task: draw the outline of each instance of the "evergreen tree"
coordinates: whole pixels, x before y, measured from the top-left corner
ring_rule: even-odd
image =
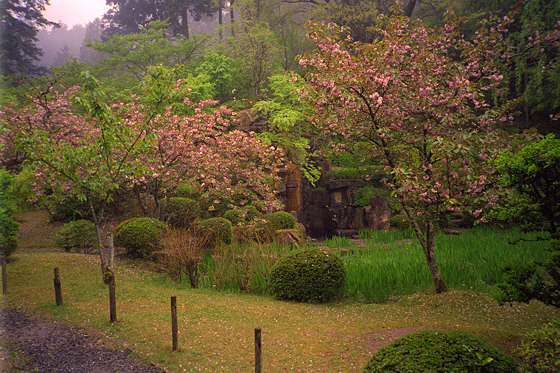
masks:
[[[37,74],[42,70],[34,64],[43,53],[36,45],[37,35],[40,27],[46,27],[55,25],[57,24],[48,20],[42,14],[45,9],[45,6],[49,4],[49,0],[3,0],[0,4],[0,70],[2,74],[7,75],[20,73]]]

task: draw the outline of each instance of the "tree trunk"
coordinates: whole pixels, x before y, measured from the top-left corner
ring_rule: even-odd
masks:
[[[223,21],[223,5],[222,0],[220,0],[219,3],[218,15],[219,29],[219,38],[222,39],[223,37],[222,31]]]
[[[447,285],[441,273],[436,259],[435,236],[435,231],[433,223],[431,220],[427,220],[425,232],[424,233],[416,220],[412,210],[409,207],[403,206],[407,215],[411,222],[415,233],[424,252],[430,274],[435,287],[435,293],[441,293],[447,291],[448,289]]]
[[[88,196],[88,201],[94,222],[99,249],[100,261],[102,276],[105,277],[106,265],[105,258],[102,241],[102,231],[99,219],[96,213],[95,209],[91,200]]]

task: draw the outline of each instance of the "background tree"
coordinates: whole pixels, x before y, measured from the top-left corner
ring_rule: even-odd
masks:
[[[104,28],[104,35],[109,36],[117,33],[122,35],[130,33],[137,33],[143,28],[147,28],[150,22],[160,20],[160,21],[169,20],[169,30],[172,36],[176,36],[180,34],[187,38],[190,37],[187,12],[191,13],[195,19],[200,19],[201,15],[206,14],[211,14],[215,12],[214,4],[212,0],[191,0],[187,1],[181,0],[108,0],[107,3],[112,8],[103,16]]]
[[[3,0],[0,4],[0,43],[0,70],[2,74],[7,75],[19,73],[36,74],[43,70],[35,66],[42,53],[36,45],[39,28],[56,25],[56,23],[48,20],[42,14],[45,9],[45,6],[49,4],[49,0]]]
[[[485,100],[485,92],[499,84],[502,78],[495,63],[501,52],[499,47],[504,38],[505,24],[481,29],[475,42],[465,41],[456,23],[449,19],[442,29],[427,29],[420,21],[402,17],[380,17],[373,31],[378,37],[371,43],[354,42],[345,29],[335,26],[315,25],[307,36],[318,45],[315,51],[304,56],[299,62],[308,69],[307,79],[310,85],[307,101],[317,104],[313,120],[333,142],[348,147],[360,143],[368,143],[374,161],[389,175],[389,186],[402,205],[411,222],[425,255],[436,292],[446,291],[447,287],[436,260],[435,232],[437,220],[448,211],[471,210],[478,217],[482,205],[494,202],[488,190],[488,182],[493,172],[487,161],[494,158],[506,139],[504,135],[498,132],[496,124],[511,119],[502,112],[491,108]]]

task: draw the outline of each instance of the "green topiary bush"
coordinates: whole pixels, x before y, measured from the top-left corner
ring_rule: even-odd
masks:
[[[560,371],[560,320],[556,320],[547,324],[535,331],[530,332],[525,335],[520,346],[516,351],[522,362],[522,370],[528,372],[536,372],[551,373]]]
[[[225,212],[223,217],[231,222],[233,226],[241,225],[245,222],[246,216],[243,211],[238,210],[234,209],[232,209]]]
[[[286,212],[282,211],[278,211],[268,215],[265,217],[266,223],[267,228],[273,232],[277,230],[286,229],[293,229],[297,228],[297,219],[292,215]]]
[[[364,372],[497,372],[511,373],[517,370],[516,362],[491,344],[472,335],[462,332],[430,331],[426,330],[407,335],[382,348],[376,353],[365,367]]]
[[[269,283],[270,292],[278,299],[315,303],[328,302],[342,295],[344,288],[346,273],[344,265],[340,257],[335,254],[316,248],[307,248],[294,251],[281,258],[272,268]]]
[[[187,182],[181,182],[177,187],[174,193],[174,196],[177,197],[188,198],[197,200],[196,199],[200,196],[200,192],[198,188]]]
[[[157,219],[146,217],[127,219],[115,228],[115,243],[127,249],[129,254],[145,258],[150,258],[161,248],[160,241],[162,237],[166,234],[168,230],[166,225]]]
[[[171,197],[168,202],[165,213],[165,221],[170,225],[177,228],[188,228],[192,222],[198,218],[200,212],[199,207],[196,201],[192,199],[183,197]]]
[[[218,218],[210,218],[199,221],[199,234],[206,236],[208,238],[207,241],[211,249],[223,243],[228,244],[232,243],[233,240],[232,225],[230,221],[224,218],[216,217]]]
[[[69,222],[65,224],[56,232],[55,239],[55,244],[59,247],[69,251],[72,249],[88,249],[97,245],[97,239],[94,222],[82,219]]]
[[[411,227],[411,223],[409,217],[403,214],[397,214],[399,215],[395,215],[390,218],[390,225],[392,228],[401,229],[407,229]]]

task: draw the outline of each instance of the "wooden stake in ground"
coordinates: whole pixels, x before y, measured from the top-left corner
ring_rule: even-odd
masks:
[[[2,277],[2,294],[5,295],[7,294],[7,274],[6,263],[6,259],[3,255],[0,260],[1,261]]]
[[[59,273],[59,269],[58,268],[54,268],[54,284],[56,305],[61,307],[62,303],[62,298],[61,285]]]
[[[262,371],[262,354],[261,333],[261,328],[255,328],[255,373],[261,373]]]
[[[176,352],[178,345],[178,330],[177,317],[177,313],[176,296],[171,296],[171,307],[172,329],[172,350]]]
[[[115,322],[117,318],[116,311],[116,304],[115,281],[115,277],[113,272],[111,268],[106,268],[104,276],[104,281],[109,287],[110,314],[110,322]]]

